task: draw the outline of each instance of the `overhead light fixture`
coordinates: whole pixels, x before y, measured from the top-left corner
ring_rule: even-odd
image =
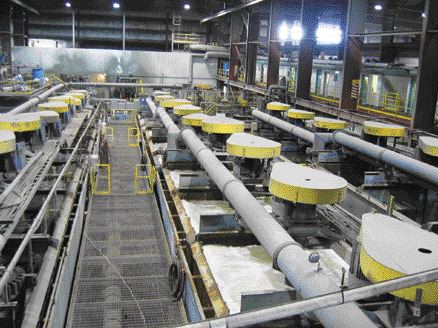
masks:
[[[422,16],[424,18],[426,18],[426,15],[423,11]]]
[[[71,8],[71,4],[68,0],[66,3],[65,1],[65,7],[70,8]]]
[[[279,29],[278,34],[279,39],[284,42],[285,41],[288,39],[289,35],[289,30],[288,26],[286,22],[284,22],[280,25]]]
[[[297,43],[302,39],[303,35],[303,29],[300,22],[296,20],[291,28],[290,33],[291,39],[293,43]]]
[[[383,8],[384,7],[380,4],[376,4],[374,7],[375,10],[377,11],[381,11]]]
[[[116,2],[113,2],[113,8],[116,9],[120,9],[120,3]]]
[[[186,10],[190,10],[191,8],[190,4],[184,4],[184,9]]]
[[[343,33],[339,25],[328,24],[324,23],[320,23],[317,28],[316,35],[317,43],[321,45],[331,45],[340,44],[342,41],[342,37]]]

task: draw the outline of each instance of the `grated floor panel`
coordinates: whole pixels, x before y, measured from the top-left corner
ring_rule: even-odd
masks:
[[[114,146],[110,148],[111,164],[112,194],[105,196],[92,196],[91,211],[86,222],[70,306],[69,319],[66,327],[96,328],[103,327],[173,327],[184,323],[184,315],[181,303],[172,301],[167,276],[170,259],[157,204],[153,195],[134,195],[134,169],[136,164],[140,163],[140,153],[138,148],[127,146],[127,125],[114,124]]]

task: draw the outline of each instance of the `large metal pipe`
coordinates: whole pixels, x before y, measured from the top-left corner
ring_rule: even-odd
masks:
[[[81,143],[92,124],[99,110],[96,110],[90,119],[84,131],[80,137],[68,160],[59,174],[54,184],[36,216],[33,221],[32,224],[24,237],[10,262],[4,272],[0,280],[0,296],[4,293],[7,285],[19,260],[26,249],[32,237],[39,227],[45,217],[47,209],[49,206],[53,197],[56,193],[60,184],[61,184],[64,179],[64,175],[70,170],[70,165],[76,158],[76,154],[81,147]]]
[[[252,115],[258,119],[274,126],[301,139],[306,141],[309,143],[313,144],[314,140],[314,133],[305,129],[291,124],[285,121],[262,112],[258,110],[253,110]]]
[[[347,133],[342,131],[337,131],[332,134],[332,141],[337,144],[341,145],[345,147],[381,162],[385,163],[399,170],[421,179],[438,187],[438,168],[407,156],[400,154],[396,152],[373,144],[362,140]]]
[[[332,292],[339,292],[340,290],[336,283],[322,270],[317,270],[317,265],[308,261],[308,255],[302,248],[281,226],[266,210],[260,203],[236,177],[224,166],[207,146],[198,138],[192,129],[184,129],[179,133],[182,139],[217,186],[239,215],[243,219],[265,250],[273,258],[274,266],[282,271],[300,295],[304,298],[309,298]],[[315,314],[325,327],[335,327],[339,328],[356,327],[368,328],[376,326],[355,303],[350,303],[316,311]],[[159,108],[156,111],[162,121],[164,117],[168,131],[175,131],[179,129],[174,123],[170,124],[171,119],[164,110]]]
[[[102,83],[82,82],[71,82],[67,84],[68,86],[77,87],[88,87],[92,88],[109,87],[133,87],[156,88],[163,88],[172,89],[170,88],[176,89],[181,88],[184,86],[181,84],[171,84],[149,83],[110,83],[106,82]]]
[[[208,60],[210,58],[216,58],[229,59],[230,56],[229,52],[218,52],[210,51],[205,53],[204,60]]]
[[[66,85],[64,84],[59,84],[46,91],[39,95],[30,99],[24,103],[19,106],[8,112],[8,114],[17,114],[22,113],[26,111],[32,107],[35,106],[43,100],[47,98],[55,92],[61,89]]]
[[[330,139],[335,143],[366,156],[389,165],[412,176],[419,178],[438,187],[438,168],[407,156],[398,153],[389,149],[375,145],[351,135],[344,131],[341,130],[333,132]],[[252,115],[258,119],[272,125],[301,139],[313,144],[314,138],[314,133],[262,112],[258,110],[253,110]]]
[[[438,280],[438,269],[435,269],[391,280],[349,290],[342,291],[296,302],[287,304],[238,314],[226,317],[196,323],[187,325],[184,327],[197,328],[208,328],[222,325],[229,328],[246,327],[282,319],[308,312],[312,312],[321,309],[380,295],[393,291],[417,285],[436,280]]]
[[[247,2],[243,4],[238,5],[234,7],[227,9],[224,10],[214,14],[214,15],[201,19],[201,23],[205,23],[218,18],[243,9],[257,4],[262,2],[265,0],[253,0]]]

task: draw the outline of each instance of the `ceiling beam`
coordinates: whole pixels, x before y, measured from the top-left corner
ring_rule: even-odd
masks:
[[[24,3],[20,0],[11,0],[11,2],[31,12],[37,15],[39,15],[40,14],[38,10]]]
[[[207,22],[218,18],[229,14],[243,9],[257,4],[262,2],[265,0],[253,0],[246,3],[227,9],[221,11],[213,15],[202,19],[201,22],[201,23],[205,23]]]

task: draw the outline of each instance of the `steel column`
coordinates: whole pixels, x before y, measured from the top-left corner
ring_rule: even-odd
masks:
[[[246,63],[245,67],[246,71],[245,75],[246,83],[251,85],[255,84],[256,71],[257,55],[258,45],[255,43],[249,43],[258,40],[260,22],[258,13],[253,13],[248,15],[248,28],[247,32],[246,55]]]
[[[380,47],[380,61],[390,63],[394,62],[396,55],[396,50],[393,43],[395,37],[390,35],[391,36],[386,36],[382,37]],[[395,26],[396,8],[396,4],[391,1],[386,1],[384,8],[384,14],[382,26],[382,31],[390,31],[394,30]]]
[[[13,31],[14,45],[23,46],[25,46],[26,40],[25,42],[26,37],[25,32],[25,25],[26,15],[24,11],[20,11],[16,9],[15,11],[14,9],[13,18]]]
[[[280,5],[279,1],[275,0],[271,0],[270,7],[269,27],[268,44],[268,56],[267,79],[267,87],[278,84],[279,78],[279,72],[281,52],[281,46],[279,42],[274,40],[279,39],[275,36],[277,36],[278,30],[281,24],[280,17]]]
[[[438,89],[438,62],[436,57],[438,53],[438,34],[430,32],[428,30],[438,30],[438,1],[434,0],[426,0],[424,10],[426,17],[424,18],[421,39],[419,62],[417,81],[417,90],[414,113],[411,128],[432,132],[437,130],[435,119]]]
[[[126,16],[125,12],[123,12],[122,23],[122,50],[125,51],[126,45]]]
[[[357,102],[358,98],[352,97],[353,80],[360,80],[362,63],[361,40],[349,37],[350,34],[354,34],[363,33],[365,24],[365,19],[367,11],[367,2],[362,0],[349,0],[348,4],[347,21],[347,28],[344,34],[344,42],[346,43],[344,51],[344,65],[342,82],[341,97],[339,104],[339,109],[356,109]]]
[[[76,42],[75,37],[76,39],[75,24],[76,26],[75,19],[75,11],[72,11],[72,48],[75,48],[76,46]]]
[[[0,49],[0,54],[4,53],[7,56],[6,61],[7,64],[11,64],[12,60],[13,34],[13,28],[12,15],[13,7],[11,2],[7,0],[0,2]]]
[[[316,46],[316,37],[315,35],[318,22],[318,9],[316,0],[302,0],[301,9],[301,23],[305,34],[300,43],[299,49],[297,74],[296,89],[296,98],[310,99],[310,95],[312,71],[314,50]]]
[[[237,80],[238,70],[241,64],[242,64],[239,57],[239,52],[238,43],[240,42],[240,38],[243,26],[242,18],[239,12],[233,12],[231,15],[230,43],[230,58],[229,75],[229,79],[235,81]]]

